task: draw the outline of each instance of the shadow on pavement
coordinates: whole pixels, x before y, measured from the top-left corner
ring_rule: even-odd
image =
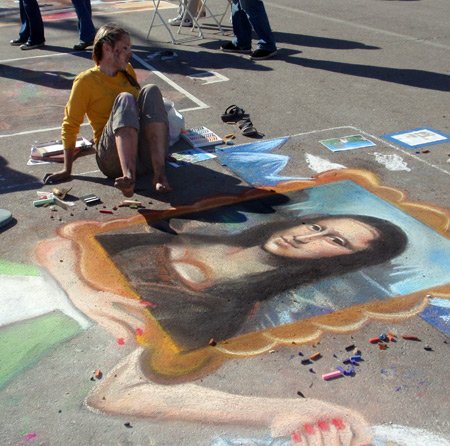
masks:
[[[387,82],[427,89],[446,92],[450,92],[450,75],[422,70],[413,69],[395,68],[355,64],[325,60],[315,60],[304,58],[293,57],[289,55],[283,59],[287,62],[293,64],[309,68],[367,78],[376,79]],[[288,53],[287,49],[279,52],[280,58],[282,58],[282,54]]]

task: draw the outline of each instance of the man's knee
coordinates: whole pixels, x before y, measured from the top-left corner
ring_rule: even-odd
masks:
[[[136,102],[135,98],[131,93],[125,92],[120,92],[116,98],[115,103],[117,105],[128,107],[132,107],[136,108]]]
[[[140,92],[140,98],[142,97],[147,101],[162,101],[162,94],[158,86],[157,86],[153,84],[148,84],[143,87]]]
[[[122,92],[116,97],[110,119],[112,124],[112,130],[115,135],[117,130],[123,127],[132,127],[138,130],[140,128],[139,121],[139,114],[135,98],[132,94],[126,92]]]
[[[142,88],[138,101],[141,118],[141,124],[145,125],[154,121],[167,123],[168,119],[165,104],[160,89],[156,85],[150,84]]]

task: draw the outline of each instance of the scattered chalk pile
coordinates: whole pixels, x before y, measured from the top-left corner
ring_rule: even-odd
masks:
[[[345,350],[351,355],[342,361],[343,365],[337,366],[335,370],[322,374],[322,379],[326,381],[331,380],[345,376],[354,376],[356,373],[356,367],[363,359],[360,350],[353,344],[346,347]],[[396,334],[389,330],[386,334],[382,334],[376,337],[370,338],[369,341],[372,344],[376,344],[380,350],[385,350],[388,348],[388,344],[396,342],[398,338]],[[310,365],[322,358],[322,353],[317,352],[307,358],[303,358],[301,362],[304,365]],[[421,340],[416,335],[405,334],[400,337],[405,340],[421,342]],[[432,351],[432,348],[427,345],[423,348],[428,351]],[[316,373],[312,367],[308,370],[312,373]],[[299,356],[304,357],[303,353],[299,351]],[[339,358],[334,354],[333,356],[337,359]],[[317,346],[313,345],[313,349]]]

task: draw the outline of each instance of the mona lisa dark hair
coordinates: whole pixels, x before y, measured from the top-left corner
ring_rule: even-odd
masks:
[[[293,220],[285,220],[270,222],[254,226],[237,234],[220,237],[220,243],[222,244],[245,247],[263,246],[270,237],[275,233],[301,225],[315,224],[319,221],[326,219],[332,220],[341,219],[349,219],[361,222],[372,227],[380,235],[369,242],[369,248],[350,254],[332,257],[339,260],[343,256],[349,261],[341,263],[348,265],[354,265],[361,267],[384,263],[400,254],[405,248],[407,244],[407,237],[403,230],[388,220],[370,216],[355,214],[338,214],[334,215],[324,214],[310,215]],[[196,244],[209,244],[218,242],[218,236],[206,235],[198,236],[185,234]],[[290,264],[297,261],[304,264],[305,259],[296,259],[281,257],[271,253],[274,258],[279,258],[279,265]],[[274,261],[274,266],[278,262]]]
[[[143,298],[157,304],[152,313],[184,349],[205,346],[212,335],[217,339],[225,339],[237,334],[255,305],[289,290],[325,279],[338,276],[370,266],[385,263],[402,253],[407,245],[407,236],[398,226],[386,220],[362,215],[325,215],[304,216],[294,220],[277,221],[258,225],[234,235],[209,235],[182,233],[174,234],[160,231],[136,234],[100,234],[96,236],[109,255],[121,266],[121,270]],[[268,262],[273,268],[267,271],[217,283],[201,291],[196,291],[174,280],[169,271],[169,266],[163,252],[166,245],[197,246],[208,250],[219,244],[245,248],[263,245],[274,233],[304,224],[315,224],[321,220],[343,218],[356,220],[371,226],[380,235],[373,239],[366,249],[351,254],[317,259],[289,259],[271,254]],[[260,250],[261,260],[266,262],[270,254]]]
[[[189,236],[185,242],[197,245],[206,245],[216,243],[242,247],[263,246],[268,239],[275,233],[301,225],[315,224],[323,219],[352,219],[363,223],[372,227],[380,235],[371,240],[366,249],[349,254],[315,259],[299,259],[283,257],[264,251],[260,260],[275,268],[263,273],[255,274],[212,287],[218,291],[222,288],[231,287],[244,293],[258,293],[260,300],[264,300],[284,291],[324,279],[338,276],[367,267],[384,263],[404,252],[408,239],[403,230],[389,221],[375,217],[352,214],[346,214],[332,215],[322,214],[306,216],[295,220],[287,220],[271,222],[253,227],[238,234],[224,237],[210,236]]]

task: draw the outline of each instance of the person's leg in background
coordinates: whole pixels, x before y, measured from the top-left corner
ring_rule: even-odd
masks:
[[[200,4],[200,0],[191,0],[188,8],[187,8],[188,0],[184,0],[178,7],[178,13],[177,17],[168,20],[168,23],[172,26],[178,26],[182,23],[182,27],[192,27],[193,25],[192,17],[196,18],[199,11]],[[188,14],[187,10],[190,12]]]
[[[21,23],[21,27],[19,31],[19,38],[17,39],[11,40],[10,43],[13,46],[19,46],[26,43],[28,40],[30,32],[30,29],[28,21],[23,3],[23,0],[19,0],[19,8]]]
[[[221,47],[222,51],[227,52],[234,52],[238,53],[251,52],[252,31],[254,30],[258,38],[257,49],[251,54],[250,58],[254,60],[261,60],[273,56],[277,52],[275,39],[271,29],[263,1],[261,0],[232,0],[232,23],[235,36],[233,42],[229,42]]]
[[[39,6],[36,0],[19,0],[20,15],[22,24],[19,34],[19,38],[11,41],[10,44],[14,46],[19,46],[23,50],[38,48],[43,46],[45,42],[44,31],[44,27]]]
[[[272,52],[276,51],[276,45],[274,36],[272,31],[264,4],[262,0],[239,0],[242,8],[245,12],[250,23],[258,38],[257,49],[266,50],[264,51]]]
[[[75,51],[83,50],[92,45],[96,32],[92,19],[92,15],[91,4],[90,0],[71,0],[78,18],[79,43],[73,46]]]

